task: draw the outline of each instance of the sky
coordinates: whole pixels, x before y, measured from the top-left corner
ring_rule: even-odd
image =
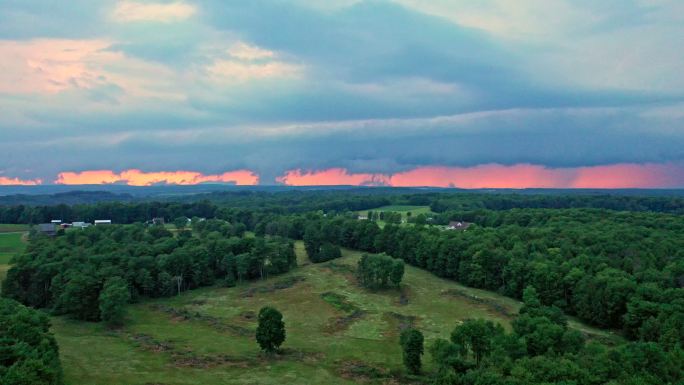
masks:
[[[99,1],[5,0],[0,1],[0,184],[122,184],[139,185],[217,183],[239,184],[436,186],[470,188],[684,188],[684,36],[684,2],[679,0],[266,0]]]

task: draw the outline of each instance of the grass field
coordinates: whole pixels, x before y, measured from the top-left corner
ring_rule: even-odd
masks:
[[[369,210],[364,210],[357,212],[362,215],[367,215],[368,211],[381,212],[379,211],[388,212],[397,212],[401,213],[404,220],[409,212],[414,216],[420,214],[433,214],[429,206],[422,206],[400,205],[388,205]]]
[[[0,224],[0,233],[17,232],[25,232],[29,230],[29,226],[28,225],[20,224]]]
[[[412,216],[416,216],[420,214],[424,214],[428,215],[435,214],[431,211],[429,206],[396,205],[389,205],[376,208],[369,210],[363,210],[356,212],[360,215],[367,216],[369,211],[380,212],[396,212],[401,213],[403,220],[407,220],[409,212]],[[381,229],[385,226],[386,222],[381,220],[376,220],[376,222]]]
[[[0,232],[0,284],[4,279],[9,268],[9,263],[11,259],[15,254],[20,253],[24,250],[26,244],[25,241],[25,233],[17,232]],[[1,228],[9,225],[0,225]],[[14,226],[13,224],[8,226]]]
[[[402,366],[398,340],[399,330],[410,325],[420,328],[425,334],[428,343],[438,337],[448,338],[450,331],[464,318],[479,317],[496,320],[508,328],[511,315],[517,312],[519,302],[492,293],[468,288],[436,277],[427,272],[407,266],[402,290],[371,292],[356,286],[353,269],[361,253],[344,249],[342,258],[323,264],[309,264],[302,243],[297,242],[296,250],[300,267],[287,274],[233,288],[208,288],[192,291],[176,297],[131,305],[126,327],[118,331],[109,331],[99,324],[76,322],[59,317],[53,319],[53,329],[56,334],[68,384],[167,384],[351,384],[371,378],[391,382]],[[283,312],[287,330],[284,353],[276,358],[260,355],[253,336],[256,325],[256,313],[264,305],[274,306]]]

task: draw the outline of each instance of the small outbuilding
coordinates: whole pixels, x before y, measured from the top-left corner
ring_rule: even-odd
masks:
[[[110,220],[95,220],[94,223],[95,226],[100,225],[111,225],[112,223],[112,221]]]
[[[447,230],[466,230],[471,224],[471,223],[463,221],[450,221],[447,227]]]

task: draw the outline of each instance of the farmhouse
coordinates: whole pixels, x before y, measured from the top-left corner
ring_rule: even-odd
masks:
[[[461,221],[450,221],[447,227],[447,230],[466,230],[471,224],[472,223]]]
[[[37,227],[38,232],[48,236],[55,236],[56,234],[56,227],[54,223],[45,223],[43,224],[39,224]]]
[[[110,220],[95,220],[94,223],[95,226],[100,225],[108,225],[112,224],[112,221]]]

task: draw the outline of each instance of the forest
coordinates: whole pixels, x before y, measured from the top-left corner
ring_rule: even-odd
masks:
[[[1,223],[39,223],[55,218],[70,220],[112,219],[116,225],[60,232],[55,238],[32,232],[26,252],[15,257],[3,283],[0,322],[3,333],[32,318],[26,333],[5,338],[0,347],[0,378],[7,378],[28,365],[42,365],[45,379],[34,383],[60,384],[61,373],[56,345],[48,331],[46,313],[119,327],[125,322],[127,305],[177,295],[202,287],[231,287],[297,270],[294,241],[302,242],[310,261],[315,264],[333,263],[342,256],[341,248],[364,252],[354,273],[360,286],[369,291],[401,290],[405,264],[430,272],[435,276],[523,301],[523,305],[508,331],[492,321],[469,318],[454,328],[452,335],[430,341],[424,349],[421,330],[402,333],[401,344],[407,373],[402,382],[446,384],[531,384],[554,383],[579,384],[678,384],[684,377],[684,226],[681,198],[669,197],[436,193],[367,194],[332,191],[322,192],[244,193],[232,207],[229,199],[180,201],[104,202],[74,206],[0,206]],[[568,315],[623,336],[621,343],[591,340],[568,326]],[[428,205],[432,213],[407,218],[398,213],[376,211],[390,204]],[[152,217],[178,218],[176,226],[145,225]],[[471,223],[467,230],[450,230],[443,226],[453,220]],[[419,361],[427,354],[433,364],[427,372]],[[363,209],[376,212],[363,218],[357,213]],[[8,348],[20,344],[26,348]],[[10,314],[22,313],[21,319]]]

